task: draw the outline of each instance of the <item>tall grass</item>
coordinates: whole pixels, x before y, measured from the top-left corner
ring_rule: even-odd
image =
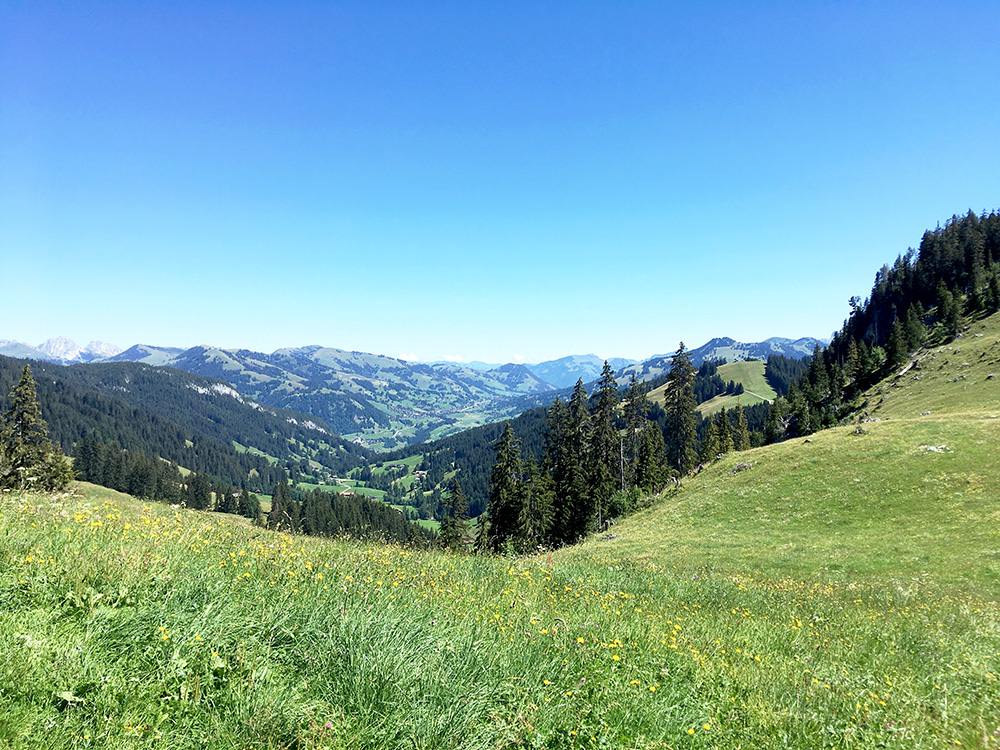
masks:
[[[627,553],[627,538],[596,540],[578,549],[529,559],[463,558],[401,548],[284,536],[220,517],[140,503],[112,492],[82,485],[74,493],[54,496],[5,494],[0,502],[0,743],[10,747],[494,748],[647,747],[1000,747],[997,605],[932,579],[903,587],[874,575],[832,580],[738,569],[733,557],[716,567]],[[668,511],[673,500],[664,500],[652,513]]]

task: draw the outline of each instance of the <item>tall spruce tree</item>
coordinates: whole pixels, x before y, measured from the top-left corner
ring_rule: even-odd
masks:
[[[233,487],[220,483],[216,488],[216,496],[215,511],[222,513],[235,514],[238,509],[238,498]]]
[[[260,513],[260,507],[259,500],[256,495],[251,495],[244,486],[240,492],[237,509],[238,514],[249,519],[256,521]]]
[[[844,367],[845,374],[848,381],[852,386],[856,383],[860,373],[860,357],[859,350],[856,339],[852,336],[849,336]]]
[[[468,533],[468,504],[457,477],[452,483],[449,496],[444,503],[444,514],[441,520],[438,541],[440,548],[454,552],[466,552],[466,537]]]
[[[626,461],[625,465],[626,477],[626,484],[633,487],[636,483],[636,472],[639,456],[642,429],[647,422],[646,415],[649,409],[649,404],[646,398],[647,390],[646,384],[638,381],[633,373],[626,391],[623,408],[626,427]]]
[[[201,472],[197,472],[189,477],[186,496],[186,507],[198,510],[208,510],[211,506],[211,497],[212,487],[211,482],[208,476]]]
[[[720,453],[727,454],[733,451],[735,446],[733,435],[732,425],[727,410],[723,406],[715,416],[718,432]]]
[[[786,434],[790,427],[795,436],[806,436],[813,432],[813,420],[809,401],[805,394],[793,383],[789,390],[787,398],[789,419],[786,428]]]
[[[636,485],[648,492],[659,492],[666,484],[669,477],[664,440],[659,425],[655,422],[648,422],[641,432],[641,443],[639,459],[636,472]]]
[[[476,520],[476,533],[473,548],[476,553],[483,554],[490,552],[492,549],[490,541],[490,527],[488,511],[484,511]]]
[[[957,335],[960,321],[960,303],[956,296],[950,291],[942,280],[938,285],[937,296],[938,305],[937,316],[943,328],[945,335],[951,338]]]
[[[497,552],[503,551],[511,544],[516,544],[524,497],[523,476],[523,466],[520,449],[520,443],[508,422],[495,445],[496,457],[492,471],[487,509],[487,520],[489,524],[489,548]]]
[[[735,450],[740,451],[748,450],[751,446],[751,441],[749,428],[745,412],[741,404],[737,404],[734,410],[735,418],[735,422],[733,436]]]
[[[282,479],[275,486],[272,492],[271,510],[268,517],[268,528],[279,528],[289,531],[297,531],[299,524],[299,514],[297,505],[292,500],[288,483]]]
[[[696,400],[694,390],[696,371],[692,364],[690,354],[686,349],[684,343],[680,342],[679,348],[672,358],[668,384],[665,393],[665,410],[667,418],[667,433],[666,448],[668,463],[681,475],[688,473],[693,466],[697,456],[697,429]]]
[[[993,274],[989,280],[987,286],[988,290],[987,301],[988,310],[992,312],[1000,309],[1000,272]]]
[[[926,328],[923,321],[924,315],[923,307],[918,300],[908,308],[905,319],[905,331],[910,351],[920,349],[926,342]]]
[[[590,473],[587,468],[590,461],[590,438],[592,425],[589,410],[589,398],[581,378],[578,380],[568,403],[568,419],[564,422],[565,434],[560,442],[566,452],[565,464],[569,471],[559,495],[562,505],[559,529],[564,543],[574,543],[587,534],[595,514],[595,496],[590,481]]]
[[[37,397],[36,386],[29,367],[26,363],[19,381],[10,392],[9,397],[11,404],[0,423],[0,487],[18,489],[63,490],[74,477],[71,465],[58,447],[54,446],[48,436],[47,423],[42,419]]]
[[[553,521],[553,503],[554,489],[552,480],[548,473],[537,468],[533,460],[529,458],[525,462],[525,492],[519,520],[518,536],[523,552],[531,552],[548,541]]]
[[[589,454],[589,482],[598,528],[603,521],[606,506],[612,494],[621,487],[622,477],[621,443],[615,424],[615,412],[618,400],[618,392],[613,371],[605,360],[597,392],[598,402],[591,419]]]
[[[702,463],[709,463],[716,460],[722,453],[720,446],[718,422],[717,418],[709,418],[701,448],[700,459]]]
[[[899,317],[895,317],[891,326],[886,346],[886,364],[889,369],[895,369],[901,366],[907,359],[909,352],[909,348],[906,334],[902,323]]]

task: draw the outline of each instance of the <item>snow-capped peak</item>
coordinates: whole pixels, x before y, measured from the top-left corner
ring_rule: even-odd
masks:
[[[75,360],[80,357],[81,351],[77,344],[71,339],[63,337],[55,337],[49,339],[37,347],[39,351],[53,358],[61,360]]]
[[[105,359],[117,355],[123,351],[120,347],[109,343],[93,340],[83,349],[83,353],[91,354],[96,358]]]

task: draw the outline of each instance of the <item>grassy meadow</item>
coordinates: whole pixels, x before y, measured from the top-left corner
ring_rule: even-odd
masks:
[[[712,416],[723,408],[731,409],[738,405],[750,406],[774,399],[777,395],[764,376],[766,362],[758,360],[730,362],[719,367],[718,374],[725,383],[731,381],[743,385],[746,391],[739,396],[722,394],[699,404],[697,410],[704,417]],[[667,384],[663,384],[647,393],[647,399],[662,405]]]
[[[235,518],[151,504],[83,483],[60,495],[0,494],[0,747],[21,748],[966,748],[1000,750],[1000,407],[991,373],[997,323],[983,323],[937,358],[866,395],[879,420],[724,457],[639,513],[576,547],[527,558],[463,557],[390,546],[277,534]]]

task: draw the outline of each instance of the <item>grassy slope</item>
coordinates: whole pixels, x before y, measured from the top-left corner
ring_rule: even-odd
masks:
[[[875,577],[906,587],[913,581],[928,581],[951,590],[1000,602],[1000,557],[996,545],[1000,531],[1000,452],[990,448],[1000,444],[1000,421],[960,415],[931,422],[893,421],[865,425],[868,434],[855,435],[852,426],[828,430],[808,438],[728,456],[688,481],[684,491],[671,495],[653,510],[628,522],[615,540],[595,542],[572,553],[599,555],[611,550],[619,557],[693,570],[705,566],[723,571],[768,576],[812,577],[828,583]],[[946,444],[950,450],[939,454],[926,448]],[[737,464],[753,463],[752,468],[732,473]]]
[[[939,370],[943,354],[921,366],[941,381],[906,379],[869,396],[883,421],[864,424],[866,435],[847,427],[725,458],[631,519],[578,547],[530,559],[468,558],[274,534],[222,517],[151,506],[87,485],[75,496],[0,496],[0,744],[16,747],[707,747],[1000,747],[1000,605],[1000,425],[985,356],[982,377],[951,382],[965,357]],[[993,345],[998,319],[957,345]]]
[[[733,408],[738,404],[749,406],[767,401],[773,400],[777,395],[764,376],[765,364],[762,360],[731,362],[720,367],[718,373],[724,382],[732,381],[743,384],[745,390],[744,394],[737,396],[720,395],[703,403],[698,406],[698,411],[706,417],[715,414],[724,407],[728,410]]]
[[[963,412],[987,417],[1000,416],[1000,314],[970,324],[961,337],[946,345],[929,347],[916,353],[905,372],[890,378],[866,394],[865,407],[879,418],[914,418],[924,421],[934,421],[940,415]],[[930,410],[931,415],[921,416]]]
[[[775,399],[776,394],[764,376],[765,364],[762,360],[732,362],[719,367],[718,373],[724,382],[742,383],[746,392],[739,396],[731,396],[721,395],[700,404],[697,409],[703,416],[710,416],[724,408],[730,409],[739,404],[748,406]],[[650,400],[662,405],[666,383],[653,390],[646,396]]]

